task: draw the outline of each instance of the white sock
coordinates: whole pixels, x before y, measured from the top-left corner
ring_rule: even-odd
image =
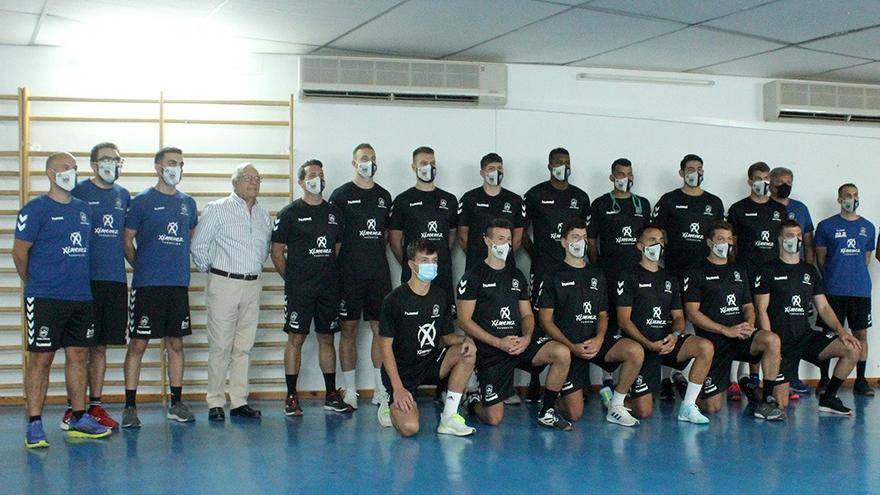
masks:
[[[374,395],[381,398],[386,394],[385,388],[381,378],[381,368],[373,368],[374,383]]]
[[[462,396],[462,392],[457,392],[447,391],[444,408],[441,414],[441,418],[448,419],[454,416],[457,412]]]
[[[730,379],[731,383],[738,383],[738,379],[739,377],[738,372],[739,366],[737,362],[733,362],[731,369],[730,375]]]
[[[618,392],[615,390],[612,397],[611,402],[611,406],[621,406],[624,404],[624,400],[627,394]]]
[[[694,405],[699,394],[701,390],[702,386],[699,384],[688,381],[688,383],[685,395],[682,401],[682,405]]]
[[[342,384],[342,388],[350,392],[356,392],[356,370],[352,370],[348,371],[342,371],[341,374]]]

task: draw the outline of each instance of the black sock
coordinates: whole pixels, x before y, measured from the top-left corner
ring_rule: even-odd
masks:
[[[775,386],[775,380],[768,380],[764,379],[763,382],[763,396],[762,398],[765,403],[768,398],[772,396],[773,390]]]
[[[549,389],[545,388],[543,395],[542,404],[539,414],[539,416],[543,416],[549,409],[554,408],[557,398],[559,394],[559,391],[552,391]]]
[[[70,409],[72,408],[72,404],[70,400],[68,398],[67,403],[67,408]]]
[[[825,390],[823,394],[822,398],[830,398],[835,397],[844,380],[833,376],[829,380]]]
[[[36,415],[34,416],[29,416],[29,423],[31,423],[35,421],[41,420],[41,415]]]
[[[170,386],[171,398],[171,406],[175,405],[181,401],[182,390],[182,386],[180,387]]]
[[[132,407],[136,407],[136,390],[125,389],[125,407],[127,408]]]
[[[335,372],[331,373],[323,373],[325,384],[326,391],[328,394],[335,393],[336,391]]]
[[[84,410],[80,410],[78,411],[74,411],[72,412],[74,420],[80,420],[85,413],[85,411]]]
[[[101,396],[89,396],[89,405],[92,406],[97,406],[101,405]]]
[[[532,387],[540,387],[540,375],[539,371],[538,373],[533,372],[530,376],[530,382],[529,386]]]
[[[857,364],[856,368],[857,372],[857,380],[862,381],[866,380],[865,379],[866,365],[866,361],[858,361]]]
[[[447,377],[441,378],[437,386],[437,391],[439,392],[443,392],[448,390],[448,375]]]
[[[298,374],[285,374],[285,378],[287,389],[287,393],[290,397],[290,395],[296,395],[297,391],[297,384]]]
[[[825,361],[820,361],[818,366],[820,371],[820,381],[827,381],[829,378],[830,360],[823,360]]]

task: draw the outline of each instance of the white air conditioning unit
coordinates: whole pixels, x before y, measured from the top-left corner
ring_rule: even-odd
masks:
[[[500,64],[373,58],[311,56],[301,56],[299,62],[300,96],[304,99],[319,99],[327,101],[352,101],[391,102],[413,104],[453,105],[498,107],[505,105],[507,86],[507,66]]]
[[[763,88],[764,116],[765,121],[779,121],[789,119],[803,119],[817,121],[832,121],[880,124],[880,86],[776,80],[765,84]]]

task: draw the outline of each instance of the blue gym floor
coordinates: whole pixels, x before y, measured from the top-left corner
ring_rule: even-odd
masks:
[[[198,417],[194,424],[174,424],[166,420],[159,404],[143,404],[138,408],[144,428],[117,432],[105,440],[72,442],[56,427],[64,410],[59,406],[47,407],[44,416],[51,448],[31,451],[23,447],[24,419],[21,407],[0,407],[0,493],[178,494],[223,493],[306,493],[310,494],[371,493],[519,493],[542,494],[573,493],[880,493],[880,398],[855,398],[846,390],[841,393],[845,404],[854,405],[855,418],[818,415],[815,395],[793,403],[786,423],[768,423],[742,416],[742,405],[730,403],[707,427],[676,422],[676,404],[659,403],[654,417],[631,429],[605,423],[596,395],[589,397],[586,414],[571,433],[548,431],[535,425],[536,406],[509,407],[502,427],[483,427],[471,438],[438,437],[435,433],[437,408],[430,400],[420,400],[422,432],[414,438],[401,439],[395,431],[378,427],[375,407],[364,401],[352,417],[324,412],[319,401],[305,401],[303,418],[284,418],[281,402],[254,402],[265,414],[261,422],[208,423],[205,404],[191,402]],[[118,420],[121,406],[110,405],[108,409]]]

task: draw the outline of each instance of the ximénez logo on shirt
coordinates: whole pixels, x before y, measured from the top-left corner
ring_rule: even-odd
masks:
[[[183,243],[185,239],[178,235],[178,222],[169,222],[166,227],[166,234],[160,234],[157,239],[164,244],[171,245],[179,246]]]
[[[582,309],[583,310],[581,314],[576,315],[575,320],[580,323],[591,323],[597,321],[598,315],[593,314],[592,307],[592,302],[588,300],[583,302]]]
[[[754,243],[755,246],[760,249],[769,249],[773,248],[774,244],[771,240],[771,235],[769,230],[764,230],[760,232],[760,240],[756,240]]]
[[[784,313],[788,315],[803,316],[805,313],[800,295],[793,295],[791,298],[790,304],[784,308]]]
[[[740,308],[737,302],[736,294],[731,293],[726,296],[726,305],[719,310],[721,315],[736,315],[740,314]]]
[[[439,228],[438,221],[434,220],[431,220],[427,222],[425,231],[420,234],[423,239],[436,240],[443,240],[445,236],[442,232],[439,232]]]
[[[638,239],[633,236],[633,229],[631,225],[626,225],[621,228],[621,236],[617,237],[615,240],[616,243],[622,245],[635,245]]]
[[[418,327],[418,337],[420,348],[416,353],[420,356],[424,356],[430,353],[435,347],[436,329],[434,321],[421,325]]]
[[[70,245],[63,247],[61,252],[70,257],[81,257],[86,255],[88,251],[88,248],[82,246],[82,234],[78,231],[72,231],[69,236]]]
[[[366,239],[377,239],[382,236],[382,232],[377,229],[377,218],[368,218],[366,222],[366,228],[359,231],[360,237]]]
[[[114,218],[112,214],[104,214],[102,218],[102,226],[96,226],[94,229],[94,234],[99,237],[112,238],[118,237],[119,231],[118,229],[114,228]]]
[[[514,327],[516,323],[512,318],[512,312],[510,306],[502,306],[499,311],[499,319],[494,319],[490,322],[492,326],[497,329],[505,329]]]
[[[667,322],[662,316],[662,306],[654,306],[652,309],[652,313],[651,318],[646,319],[646,323],[648,326],[657,328],[666,326]]]
[[[689,227],[689,232],[682,232],[682,238],[688,241],[703,241],[703,237],[700,231],[700,222],[692,222]]]

